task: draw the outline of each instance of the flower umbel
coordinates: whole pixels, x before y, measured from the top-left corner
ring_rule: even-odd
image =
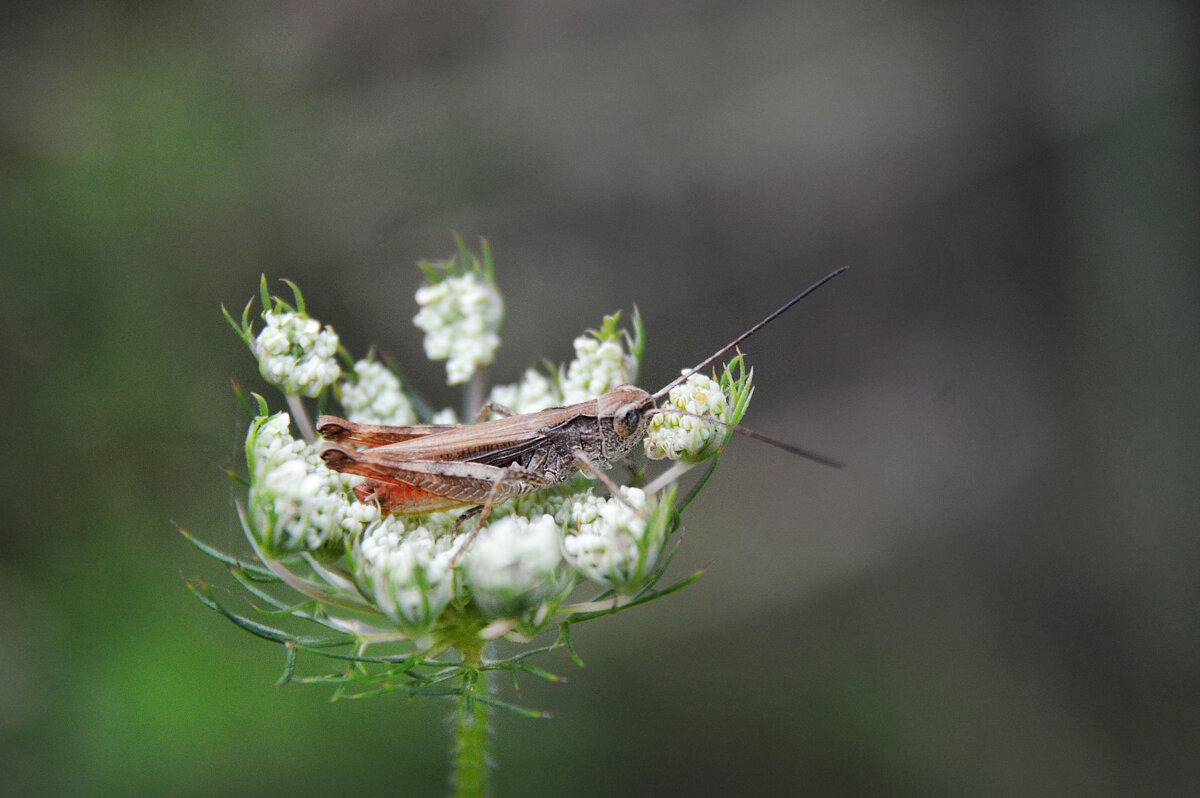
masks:
[[[532,653],[567,646],[573,626],[662,597],[694,581],[696,573],[667,588],[658,587],[672,556],[671,537],[680,527],[680,515],[707,477],[677,504],[674,480],[690,465],[710,458],[710,473],[728,433],[700,417],[737,424],[753,391],[739,354],[716,380],[696,373],[675,388],[652,418],[644,441],[647,457],[680,460],[647,485],[640,470],[628,469],[633,481],[611,496],[584,472],[565,477],[539,464],[558,443],[547,430],[519,438],[505,425],[487,427],[506,431],[526,447],[498,465],[473,459],[458,432],[453,447],[425,424],[454,424],[452,413],[433,414],[388,365],[374,357],[353,361],[329,327],[308,316],[300,291],[292,285],[295,306],[267,294],[265,277],[260,285],[264,327],[255,333],[246,307],[239,322],[224,314],[257,359],[264,378],[283,392],[290,412],[273,412],[265,398],[242,402],[251,420],[245,443],[247,499],[239,511],[245,533],[261,565],[196,544],[229,565],[266,617],[250,619],[226,609],[204,583],[188,583],[200,600],[261,637],[287,645],[288,665],[282,682],[292,680],[298,654],[333,657],[345,670],[316,680],[338,684],[339,694],[451,695],[461,699],[460,740],[477,740],[478,706],[499,706],[530,717],[540,714],[498,701],[485,685],[491,670],[555,678],[525,661]],[[417,291],[416,325],[425,332],[426,354],[445,362],[450,384],[466,383],[493,361],[503,310],[486,241],[478,257],[459,240],[456,256],[436,264],[421,263],[430,281]],[[618,327],[619,313],[573,340],[574,359],[564,365],[527,370],[518,383],[492,388],[489,399],[522,414],[587,402],[637,378],[645,340],[636,311],[631,333]],[[341,412],[352,425],[374,425],[345,445],[366,448],[416,439],[379,457],[435,477],[414,485],[368,469],[371,479],[330,471],[321,456],[322,444],[293,437],[292,428],[312,429],[302,397],[316,398],[321,413]],[[424,515],[402,515],[412,496],[446,497],[439,480],[478,481],[485,493],[498,474],[542,488],[493,507],[483,524],[463,507]],[[490,641],[524,645],[550,627],[559,634],[548,646],[497,653]],[[319,627],[316,635],[279,627],[280,619]],[[383,505],[399,515],[380,515],[380,491],[392,491]],[[491,440],[478,451],[504,448]],[[275,595],[285,587],[302,595]]]
[[[277,297],[269,297],[265,276],[260,280],[260,293],[263,307],[262,316],[265,326],[256,336],[248,317],[253,300],[245,306],[239,325],[223,307],[224,317],[256,356],[262,377],[290,397],[315,397],[336,381],[340,373],[336,357],[339,346],[338,337],[332,328],[324,327],[306,313],[303,296],[295,284],[288,282],[293,291],[295,307]]]
[[[527,369],[520,383],[493,387],[489,400],[520,413],[531,413],[553,406],[579,403],[601,395],[623,384],[633,384],[637,378],[644,338],[639,316],[635,313],[633,318],[634,336],[618,329],[619,313],[606,316],[600,329],[590,330],[574,339],[575,359],[549,376],[533,368]]]

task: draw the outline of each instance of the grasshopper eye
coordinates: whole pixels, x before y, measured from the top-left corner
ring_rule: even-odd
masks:
[[[629,437],[637,431],[641,417],[639,406],[632,405],[620,411],[615,415],[613,425],[616,432],[623,437]]]

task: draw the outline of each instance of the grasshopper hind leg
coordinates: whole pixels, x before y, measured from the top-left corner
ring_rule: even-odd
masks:
[[[478,514],[478,519],[474,527],[466,536],[451,559],[451,568],[455,567],[459,559],[478,535],[486,523],[495,504],[508,498],[516,497],[503,495],[509,492],[506,488],[514,482],[526,487],[530,490],[545,488],[559,483],[555,480],[518,464],[513,464],[502,468],[485,502],[462,513],[455,523],[455,534],[458,534],[462,522]],[[529,490],[521,490],[517,495]]]

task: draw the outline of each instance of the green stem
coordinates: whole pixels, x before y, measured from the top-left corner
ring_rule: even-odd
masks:
[[[489,673],[473,670],[463,673],[463,691],[455,711],[453,772],[451,780],[455,798],[482,798],[488,794],[488,748],[490,740],[488,726],[488,706],[475,698],[479,693],[486,694],[488,690]],[[479,661],[477,651],[475,661]]]

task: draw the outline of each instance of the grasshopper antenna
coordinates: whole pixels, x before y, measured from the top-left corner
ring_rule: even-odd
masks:
[[[826,283],[849,268],[849,266],[842,266],[814,283],[777,310],[769,315],[695,367],[690,369],[653,395],[652,399],[656,401],[667,394],[670,390],[724,355]],[[764,441],[788,450],[788,445],[768,440]],[[808,453],[796,450],[801,456],[810,457]],[[820,462],[825,459],[818,456],[813,458]],[[755,433],[749,437],[762,438]]]
[[[824,455],[786,443],[738,425],[728,423],[709,417],[673,409],[655,409],[646,414],[651,416],[661,414],[679,415],[698,419],[704,423],[719,426],[737,433],[780,449],[794,455],[802,457],[822,465],[840,469],[845,467],[844,463]]]

